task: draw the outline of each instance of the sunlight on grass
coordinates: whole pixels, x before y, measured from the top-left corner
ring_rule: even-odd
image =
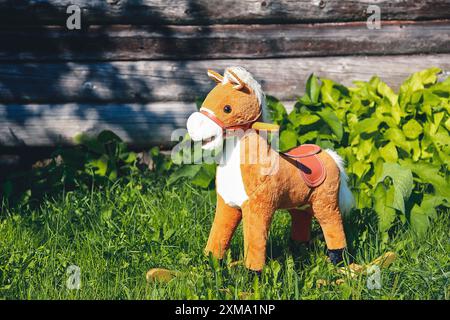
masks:
[[[350,253],[358,264],[366,264],[388,251],[394,251],[399,257],[389,268],[381,270],[382,289],[372,290],[367,289],[367,275],[362,274],[354,278],[343,276],[327,261],[324,242],[318,225],[314,224],[313,243],[308,248],[293,244],[289,239],[289,214],[279,211],[275,216],[268,245],[268,262],[260,277],[253,274],[240,265],[232,266],[231,261],[242,260],[243,248],[242,229],[238,229],[227,258],[220,262],[205,256],[203,252],[214,214],[215,192],[196,189],[184,182],[169,186],[160,178],[149,174],[134,177],[127,182],[120,180],[92,191],[78,190],[59,194],[36,203],[12,207],[5,203],[1,206],[0,223],[0,297],[7,299],[230,299],[449,299],[450,243],[448,235],[450,224],[448,213],[439,217],[437,222],[425,236],[420,238],[410,231],[400,230],[388,239],[381,239],[377,236],[376,223],[365,217],[353,216],[346,224]],[[146,282],[145,275],[150,268],[163,268],[178,271],[177,276],[168,282]],[[71,265],[79,266],[81,271],[81,290],[68,290],[66,268]],[[320,285],[322,279],[326,285]]]

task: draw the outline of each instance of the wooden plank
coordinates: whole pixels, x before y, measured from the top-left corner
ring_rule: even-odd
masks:
[[[163,28],[151,26],[92,26],[80,32],[68,32],[64,27],[50,26],[40,28],[30,27],[6,28],[0,30],[0,61],[51,61],[140,60],[163,59],[256,58],[343,55],[372,55],[434,53],[450,53],[450,20],[442,21],[398,21],[384,22],[380,30],[369,30],[364,22],[311,24],[263,25],[167,26]]]
[[[23,147],[27,146],[40,147],[73,144],[73,138],[80,133],[91,134],[96,134],[103,130],[112,130],[131,145],[143,147],[153,145],[167,146],[176,143],[171,141],[171,136],[175,129],[185,128],[186,120],[190,114],[196,110],[195,103],[171,102],[163,103],[141,104],[104,104],[100,105],[71,103],[67,104],[0,105],[0,147]]]
[[[168,147],[175,144],[178,134],[175,130],[183,129],[178,133],[183,134],[188,116],[197,110],[195,103],[183,102],[161,102],[146,104],[103,104],[99,105],[70,103],[66,104],[42,104],[20,105],[15,104],[9,105],[0,104],[0,147],[7,148],[11,151],[26,147],[46,147],[60,145],[73,145],[73,139],[79,134],[86,134],[93,135],[105,130],[112,130],[133,147],[159,146]],[[284,102],[288,111],[292,110],[295,101]]]
[[[392,87],[397,88],[411,73],[434,66],[446,70],[450,70],[450,54],[440,54],[436,55],[332,57],[271,59],[234,59],[187,61],[155,61],[84,63],[0,63],[0,101],[9,103],[13,102],[28,103],[65,102],[141,102],[164,101],[192,101],[206,94],[212,89],[213,83],[206,75],[206,70],[210,68],[222,72],[227,66],[240,65],[248,69],[262,85],[264,90],[269,94],[284,100],[294,100],[303,92],[307,77],[312,73],[325,78],[329,78],[349,86],[353,80],[368,80],[374,75],[378,75]]]
[[[48,147],[60,145],[73,145],[75,137],[79,134],[95,135],[104,130],[111,130],[117,134],[132,147],[147,147],[155,145],[165,147],[173,146],[178,141],[176,138],[184,135],[187,118],[197,110],[195,103],[171,101],[145,104],[79,104],[75,103],[61,104],[34,104],[24,105],[14,104],[8,105],[0,104],[0,147],[11,151],[32,147]],[[283,101],[287,111],[292,111],[295,101]]]
[[[344,0],[249,0],[245,1],[237,0],[224,1],[220,0],[120,0],[46,0],[34,1],[0,0],[0,24],[6,25],[17,24],[50,24],[65,25],[68,16],[66,12],[68,5],[77,4],[82,10],[82,23],[88,24],[195,24],[234,23],[270,23],[279,22],[283,23],[366,20],[369,15],[366,11],[369,5],[374,4],[380,7],[382,19],[387,20],[406,20],[441,19],[450,17],[450,0],[400,0],[390,1]]]

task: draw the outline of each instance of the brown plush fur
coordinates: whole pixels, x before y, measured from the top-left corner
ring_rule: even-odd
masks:
[[[322,160],[327,171],[327,177],[321,185],[315,188],[308,187],[301,178],[299,171],[293,160],[277,153],[258,132],[250,130],[241,139],[241,159],[256,159],[262,148],[264,156],[273,159],[278,158],[278,169],[270,175],[265,174],[264,166],[261,162],[251,163],[247,161],[241,162],[241,172],[245,189],[249,199],[238,209],[226,205],[218,193],[217,198],[217,204],[215,217],[205,251],[210,252],[217,258],[222,258],[229,245],[234,232],[241,220],[243,221],[245,264],[247,268],[258,271],[262,269],[265,263],[267,238],[273,214],[278,209],[289,209],[292,217],[291,235],[293,240],[304,242],[309,241],[310,235],[311,220],[313,216],[317,219],[323,231],[328,249],[341,249],[346,247],[346,242],[338,200],[340,182],[339,177],[339,169],[332,157],[323,151],[318,155]],[[260,107],[255,95],[249,87],[245,86],[240,90],[234,89],[231,83],[217,85],[210,93],[204,103],[219,119],[227,125],[232,125],[255,119],[260,112]],[[223,110],[224,105],[229,105],[233,107],[233,111],[227,115]],[[310,205],[303,212],[295,208],[305,205]]]
[[[259,115],[259,104],[253,92],[246,86],[241,90],[234,89],[232,83],[228,83],[223,85],[217,85],[208,95],[204,100],[203,105],[208,107],[224,124],[228,126],[253,120]],[[232,113],[224,113],[223,107],[226,105],[232,106]]]

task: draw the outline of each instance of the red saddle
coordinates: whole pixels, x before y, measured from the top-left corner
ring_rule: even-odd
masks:
[[[301,175],[306,184],[310,187],[317,187],[325,180],[326,176],[326,170],[321,159],[316,155],[321,152],[321,148],[319,146],[312,144],[303,144],[282,154],[296,161],[297,166],[300,170]]]

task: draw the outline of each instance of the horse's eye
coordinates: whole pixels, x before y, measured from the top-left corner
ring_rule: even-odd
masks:
[[[231,113],[232,109],[230,105],[225,105],[223,109],[224,112],[227,113]]]

